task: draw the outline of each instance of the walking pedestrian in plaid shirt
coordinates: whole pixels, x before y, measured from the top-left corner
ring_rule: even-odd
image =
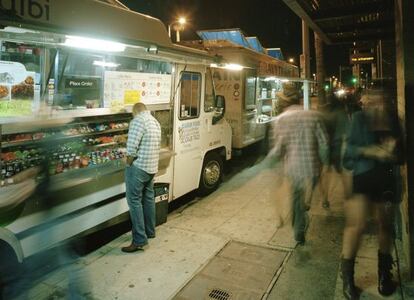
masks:
[[[288,83],[283,85],[283,92],[278,93],[278,98],[279,104],[284,110],[282,114],[278,116],[273,125],[273,132],[274,146],[270,154],[275,156],[279,161],[283,161],[284,165],[284,173],[290,182],[292,190],[292,219],[294,231],[294,237],[297,242],[301,244],[305,242],[306,218],[307,218],[306,212],[310,207],[310,202],[313,190],[317,182],[321,172],[322,166],[328,164],[329,158],[328,136],[320,114],[315,111],[306,111],[299,105],[300,99],[298,91],[293,83]]]
[[[133,119],[130,124],[127,145],[127,166],[125,172],[126,196],[129,208],[132,225],[132,242],[129,246],[121,248],[123,252],[134,252],[139,250],[143,250],[143,247],[148,244],[148,238],[155,238],[155,203],[153,183],[153,179],[158,170],[159,155],[161,138],[161,132],[160,125],[143,103],[136,103],[133,108]]]

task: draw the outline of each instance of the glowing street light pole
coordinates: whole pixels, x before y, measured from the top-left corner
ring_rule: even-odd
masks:
[[[179,31],[184,29],[184,25],[186,24],[186,20],[184,17],[180,17],[178,20],[168,25],[168,34],[171,39],[171,27],[174,26],[173,29],[177,30],[176,31],[176,42],[180,42],[180,33]]]

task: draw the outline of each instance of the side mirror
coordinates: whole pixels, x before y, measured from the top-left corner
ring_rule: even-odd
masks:
[[[225,113],[225,97],[222,95],[216,95],[215,102],[215,112],[212,121],[213,125],[215,124],[223,118]]]
[[[225,109],[225,97],[222,95],[216,95],[216,100],[215,98],[216,106],[215,104],[216,108],[222,109]]]

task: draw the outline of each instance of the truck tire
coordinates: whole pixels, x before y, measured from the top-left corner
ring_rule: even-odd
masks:
[[[218,153],[214,152],[210,152],[205,156],[203,164],[201,173],[199,186],[198,193],[201,196],[205,196],[211,193],[216,190],[219,185],[222,178],[223,168],[223,162],[222,158]]]
[[[8,284],[18,280],[22,272],[22,266],[18,261],[14,251],[7,243],[0,239],[0,262],[1,260],[0,269],[0,300],[2,293],[1,289]]]

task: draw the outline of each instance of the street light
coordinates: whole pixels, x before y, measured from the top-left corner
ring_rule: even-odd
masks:
[[[288,62],[289,60],[289,63],[294,63],[294,58],[289,58]]]
[[[186,19],[183,17],[179,17],[177,20],[168,25],[168,34],[171,39],[171,27],[174,26],[173,29],[177,30],[176,31],[176,42],[180,42],[180,35],[179,31],[180,29],[183,30],[186,23]]]

